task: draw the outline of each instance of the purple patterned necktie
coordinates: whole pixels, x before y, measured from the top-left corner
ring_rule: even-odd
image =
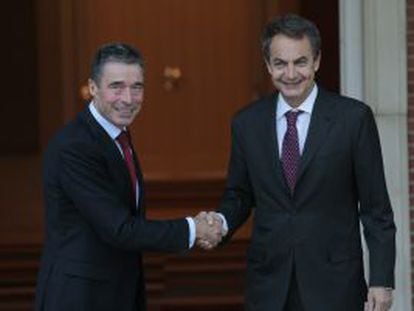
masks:
[[[290,110],[285,114],[287,121],[287,129],[283,140],[282,149],[282,153],[281,157],[284,174],[288,185],[291,192],[293,194],[296,182],[296,176],[299,162],[300,158],[300,152],[299,147],[298,134],[296,126],[297,116],[303,111],[294,111]]]

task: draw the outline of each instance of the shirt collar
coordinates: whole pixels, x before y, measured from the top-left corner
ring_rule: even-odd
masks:
[[[102,116],[102,114],[97,110],[93,101],[89,104],[89,109],[92,115],[95,119],[103,128],[112,139],[114,140],[120,135],[121,131],[121,130],[112,123]]]
[[[315,83],[312,89],[312,90],[308,96],[302,104],[293,110],[300,110],[305,113],[311,114],[315,103],[318,92],[318,89],[316,83]],[[277,104],[276,119],[279,119],[283,117],[288,111],[292,110],[292,108],[286,101],[283,97],[281,93],[279,93],[277,101]]]

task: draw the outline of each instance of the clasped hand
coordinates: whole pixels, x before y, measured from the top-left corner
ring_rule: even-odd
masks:
[[[212,211],[208,212],[200,212],[194,219],[196,226],[196,240],[197,246],[206,250],[209,250],[215,247],[220,243],[222,239],[227,233],[223,226],[223,221],[221,217],[215,212]]]

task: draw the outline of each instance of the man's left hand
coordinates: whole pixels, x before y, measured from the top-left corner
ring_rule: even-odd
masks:
[[[392,304],[393,296],[393,291],[391,288],[379,287],[370,287],[368,291],[368,295],[364,310],[367,311],[386,311],[390,310]]]

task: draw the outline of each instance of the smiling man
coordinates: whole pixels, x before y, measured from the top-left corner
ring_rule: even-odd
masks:
[[[368,311],[389,310],[392,300],[392,290],[394,284],[395,244],[395,225],[385,182],[379,137],[371,109],[362,102],[326,91],[314,81],[321,59],[321,41],[318,30],[312,22],[296,15],[285,15],[272,20],[265,29],[262,40],[263,53],[267,68],[277,92],[250,105],[236,115],[232,124],[232,145],[226,189],[218,210],[226,220],[230,235],[240,227],[254,209],[252,237],[247,254],[247,274],[246,311],[363,311],[365,306]],[[364,276],[360,231],[361,221],[369,251],[369,281],[367,285]]]
[[[89,80],[89,84],[90,92],[94,98],[93,105],[99,112],[103,116],[110,122],[118,128],[123,129],[132,123],[135,117],[139,113],[143,101],[144,89],[144,76],[143,69],[134,64],[128,64],[113,62],[109,62],[104,65],[102,69],[106,74],[101,77],[99,71],[96,78]]]
[[[184,251],[192,247],[196,238],[214,240],[216,245],[222,237],[221,223],[215,222],[209,226],[205,219],[205,213],[200,213],[197,217],[160,221],[146,220],[145,215],[145,205],[142,176],[135,151],[132,145],[128,128],[141,109],[144,93],[144,63],[139,51],[125,44],[113,43],[102,46],[97,52],[93,61],[89,87],[93,98],[91,102],[75,119],[60,130],[50,142],[44,157],[44,193],[46,216],[46,237],[37,285],[35,310],[68,311],[83,310],[98,311],[146,311],[144,279],[141,258],[142,252],[146,250],[172,252]]]

